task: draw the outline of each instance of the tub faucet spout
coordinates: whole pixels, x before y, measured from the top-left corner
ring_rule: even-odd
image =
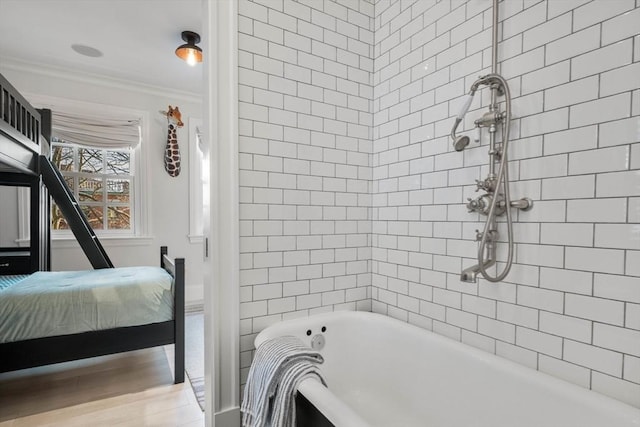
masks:
[[[479,263],[463,270],[460,277],[460,281],[471,283],[475,283],[477,279],[479,272]],[[483,265],[485,269],[486,269],[495,264],[495,259],[492,258],[484,260]]]

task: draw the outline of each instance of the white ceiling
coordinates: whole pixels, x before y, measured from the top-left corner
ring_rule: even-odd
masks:
[[[202,63],[192,68],[174,54],[175,48],[184,43],[181,38],[182,30],[190,30],[202,35],[202,0],[0,0],[0,61],[15,59],[36,64],[45,64],[144,84],[201,94],[202,84]],[[102,51],[104,55],[98,58],[83,56],[71,49],[72,44],[86,45]]]

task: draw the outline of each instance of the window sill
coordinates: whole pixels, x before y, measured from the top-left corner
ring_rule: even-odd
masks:
[[[202,243],[204,240],[204,236],[202,235],[193,235],[189,234],[188,237],[191,244],[200,243]]]
[[[154,237],[152,236],[97,236],[102,245],[106,247],[135,246],[149,246],[153,243]],[[51,243],[53,248],[74,248],[80,246],[74,236],[52,236]]]

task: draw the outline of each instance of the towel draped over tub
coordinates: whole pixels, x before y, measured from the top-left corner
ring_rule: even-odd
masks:
[[[301,381],[313,376],[326,385],[318,367],[324,360],[320,353],[306,346],[299,338],[291,336],[285,336],[265,341],[256,350],[253,362],[250,368],[241,406],[243,427],[295,427],[295,396],[297,388]]]

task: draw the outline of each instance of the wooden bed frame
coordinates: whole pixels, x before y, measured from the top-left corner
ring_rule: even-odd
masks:
[[[45,153],[40,151],[49,148],[44,146],[45,138],[50,137],[50,120],[43,120],[39,112],[29,104],[27,100],[0,74],[0,171],[23,173],[30,175],[38,175],[38,156]],[[49,128],[43,130],[43,125]]]
[[[52,196],[66,197],[64,189],[59,186],[48,161],[51,131],[50,110],[35,110],[0,73],[0,184],[26,186],[31,187],[31,247],[14,250],[17,255],[5,251],[5,256],[0,250],[0,274],[26,274],[50,269],[49,244],[49,194],[44,184],[49,180],[52,184]],[[0,372],[5,372],[68,361],[170,344],[175,344],[175,383],[184,383],[184,285],[185,264],[183,258],[172,259],[168,257],[167,246],[162,246],[160,253],[160,265],[172,275],[174,284],[174,315],[172,320],[158,323],[34,339],[0,344]],[[80,235],[73,230],[81,246],[94,268],[111,268],[111,263],[92,230],[86,230],[88,222],[78,208],[76,222],[84,234]]]
[[[2,357],[0,372],[5,372],[63,362],[170,344],[175,344],[175,384],[184,382],[184,258],[170,259],[167,254],[167,247],[163,246],[161,250],[161,266],[174,277],[174,320],[143,325],[40,338],[0,344],[0,353]]]

